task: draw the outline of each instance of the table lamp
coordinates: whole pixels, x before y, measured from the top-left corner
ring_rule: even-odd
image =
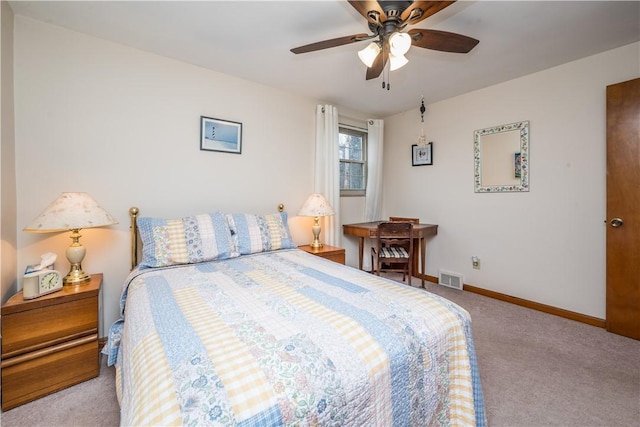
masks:
[[[63,280],[64,285],[79,285],[89,280],[90,276],[82,270],[81,263],[85,256],[87,250],[78,242],[81,236],[80,229],[93,228],[117,224],[114,218],[108,213],[90,196],[86,193],[80,192],[64,192],[55,200],[22,231],[41,233],[71,231],[72,244],[66,249],[66,256],[70,264],[70,270]]]
[[[310,246],[316,249],[323,247],[323,244],[320,242],[319,237],[321,230],[319,223],[319,217],[326,216],[330,216],[336,214],[328,201],[322,194],[314,193],[309,196],[297,215],[314,217],[314,224],[312,228],[314,239]]]

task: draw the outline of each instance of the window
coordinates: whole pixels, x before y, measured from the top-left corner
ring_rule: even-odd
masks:
[[[339,133],[340,178],[340,190],[341,196],[364,196],[366,189],[366,154],[367,132],[361,129],[343,126],[339,126]]]

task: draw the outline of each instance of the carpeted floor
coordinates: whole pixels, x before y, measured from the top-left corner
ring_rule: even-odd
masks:
[[[574,426],[607,427],[640,425],[640,342],[608,333],[602,329],[528,309],[475,294],[449,289],[427,282],[427,290],[454,301],[469,311],[473,320],[474,337],[485,400],[488,423],[492,426]],[[105,366],[104,361],[99,377],[1,414],[1,426],[117,426],[119,422],[119,410],[115,394],[114,369]],[[420,281],[414,278],[413,285],[418,286]]]

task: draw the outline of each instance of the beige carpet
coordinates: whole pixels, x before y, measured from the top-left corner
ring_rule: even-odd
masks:
[[[471,315],[489,426],[640,426],[640,342],[608,333],[602,329],[524,308],[471,293],[453,290],[428,283],[428,290],[446,297],[467,309]],[[119,413],[114,386],[114,369],[103,364],[100,376],[94,379],[1,414],[2,427],[21,426],[118,426]],[[420,281],[414,278],[413,285],[418,286]]]

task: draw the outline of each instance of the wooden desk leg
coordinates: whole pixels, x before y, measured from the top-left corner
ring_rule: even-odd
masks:
[[[420,239],[421,261],[421,285],[424,289],[424,282],[426,274],[426,240],[424,237]]]
[[[359,269],[362,270],[363,268],[363,259],[364,241],[364,237],[359,237]]]
[[[420,245],[419,247],[420,242],[420,238],[414,238],[413,241],[414,252],[413,254],[411,264],[412,262],[412,268],[414,276],[415,277],[420,277]]]

